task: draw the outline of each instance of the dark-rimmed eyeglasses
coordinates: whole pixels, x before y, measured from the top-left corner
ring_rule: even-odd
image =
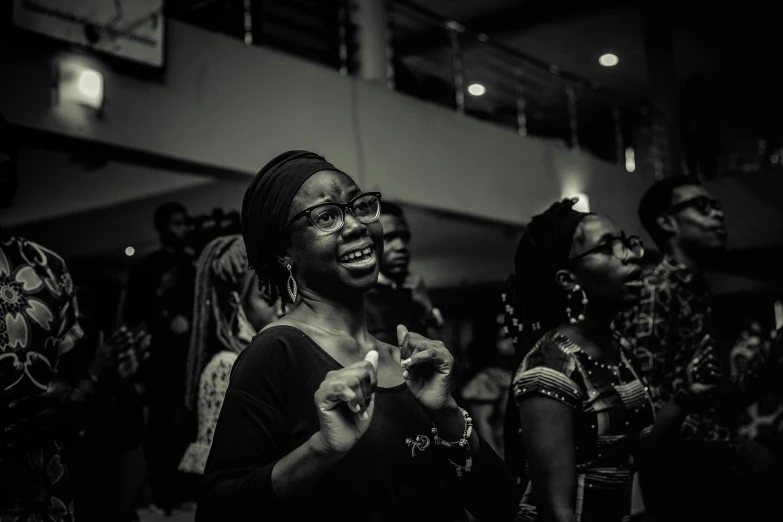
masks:
[[[596,253],[602,253],[608,255],[612,255],[621,261],[626,259],[629,253],[633,254],[637,257],[641,258],[644,253],[644,248],[642,240],[637,236],[626,236],[624,233],[618,236],[613,236],[595,247],[570,258],[571,261],[575,261]]]
[[[368,192],[357,196],[347,203],[322,203],[305,209],[293,216],[286,226],[287,229],[298,219],[304,216],[308,217],[312,224],[324,232],[334,232],[342,228],[345,222],[345,211],[350,212],[361,224],[369,224],[377,221],[380,215],[381,206],[380,202],[381,192]]]
[[[676,214],[687,208],[695,208],[701,215],[708,216],[713,210],[722,211],[722,206],[720,202],[708,196],[699,196],[674,204],[669,207],[667,212],[671,214]]]

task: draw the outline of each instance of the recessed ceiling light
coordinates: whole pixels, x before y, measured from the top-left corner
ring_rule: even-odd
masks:
[[[125,252],[126,256],[130,257],[134,255],[135,253],[135,248],[131,246],[128,246],[125,250]]]
[[[602,66],[607,67],[611,67],[615,66],[619,63],[619,59],[616,55],[609,53],[603,55],[599,58],[599,62]]]
[[[468,89],[468,93],[474,96],[481,96],[486,93],[486,89],[482,84],[476,83],[469,85]]]

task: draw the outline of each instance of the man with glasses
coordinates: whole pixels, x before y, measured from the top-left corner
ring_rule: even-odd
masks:
[[[396,326],[402,323],[411,331],[436,339],[443,322],[439,311],[431,302],[421,277],[409,272],[411,256],[410,249],[411,232],[402,210],[398,205],[390,202],[382,202],[380,219],[384,233],[384,251],[380,264],[380,270],[377,286],[365,295],[367,323],[368,331],[381,341],[396,345],[397,341]]]
[[[702,272],[725,251],[727,235],[722,206],[693,177],[669,177],[656,183],[644,195],[639,206],[639,215],[643,225],[664,256],[661,262],[645,269],[645,288],[639,306],[616,320],[616,327],[630,342],[658,407],[678,396],[685,383],[685,367],[698,351],[714,344],[711,317],[712,292]],[[737,379],[726,372],[718,378],[719,390],[707,407],[685,419],[678,438],[641,474],[645,501],[650,512],[664,520],[680,520],[720,518],[734,508],[735,514],[748,515],[748,492],[755,489],[751,484],[769,471],[774,456],[759,444],[751,441],[739,441],[733,424],[746,390],[738,385],[754,379]]]

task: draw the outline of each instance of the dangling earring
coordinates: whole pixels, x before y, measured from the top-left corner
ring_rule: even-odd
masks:
[[[569,304],[566,308],[566,314],[569,319],[570,323],[575,324],[581,322],[585,320],[585,315],[587,307],[588,301],[586,294],[580,285],[576,284],[568,295],[569,302],[573,300],[574,295],[578,292],[581,292],[581,297],[582,311],[575,318],[572,314],[572,310]]]
[[[291,264],[288,264],[286,267],[289,273],[289,277],[287,281],[287,290],[291,299],[292,303],[296,303],[297,291],[297,284],[295,278],[293,277]]]

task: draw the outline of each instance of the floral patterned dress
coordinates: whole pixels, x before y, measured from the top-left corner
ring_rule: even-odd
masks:
[[[7,404],[20,398],[44,393],[56,378],[60,356],[69,351],[83,334],[77,320],[77,310],[72,281],[62,258],[37,244],[20,238],[0,236],[0,390],[0,425],[6,426]],[[70,522],[74,520],[72,499],[62,441],[52,439],[39,447],[21,449],[7,447],[0,432],[0,522]]]
[[[202,373],[199,384],[198,403],[198,425],[197,440],[189,445],[179,465],[179,469],[184,472],[198,474],[203,474],[211,446],[214,433],[229,383],[231,371],[238,354],[228,351],[221,351],[215,355],[207,365]]]

